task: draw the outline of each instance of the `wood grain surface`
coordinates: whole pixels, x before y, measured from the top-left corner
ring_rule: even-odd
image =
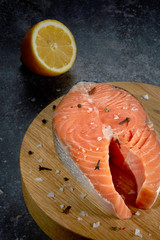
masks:
[[[124,197],[133,214],[132,218],[128,220],[120,220],[114,217],[105,214],[104,210],[86,190],[78,183],[64,166],[58,157],[55,150],[54,145],[52,129],[53,105],[57,105],[61,101],[61,97],[46,107],[33,121],[29,127],[24,137],[21,148],[20,155],[20,165],[22,181],[22,187],[25,201],[31,215],[43,231],[52,239],[66,240],[81,239],[95,239],[116,240],[121,239],[125,240],[132,239],[140,239],[140,237],[135,235],[135,230],[139,229],[143,239],[160,239],[160,196],[157,200],[152,209],[148,210],[139,209],[135,207],[136,189],[136,185],[132,176],[122,171],[114,166],[111,166],[114,183],[117,189]],[[160,135],[160,87],[139,83],[115,82],[110,84],[124,88],[137,97],[144,107],[154,124],[156,130]],[[48,168],[52,170],[43,170],[39,171],[39,166]],[[141,97],[147,93],[150,99],[147,100]],[[94,229],[93,224],[98,222],[101,224]],[[87,216],[81,216],[81,211],[85,211]],[[28,154],[30,150],[33,154]],[[46,123],[41,122],[45,119]]]

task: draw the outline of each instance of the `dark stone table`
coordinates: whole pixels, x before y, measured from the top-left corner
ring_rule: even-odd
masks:
[[[44,240],[48,238],[36,224],[30,215],[24,203],[21,186],[21,179],[19,161],[19,156],[22,140],[27,129],[32,121],[42,109],[55,99],[65,93],[78,81],[84,80],[108,82],[116,81],[142,82],[160,86],[160,7],[157,1],[119,0],[87,1],[43,0],[25,1],[17,0],[13,1],[5,0],[0,0],[0,97],[1,108],[0,117],[0,144],[1,148],[0,167],[0,240],[28,240],[32,239],[37,240]],[[78,50],[76,60],[74,66],[66,73],[56,78],[38,76],[30,72],[27,68],[23,66],[20,60],[20,46],[25,33],[36,23],[45,19],[56,19],[64,23],[72,32],[75,38]]]

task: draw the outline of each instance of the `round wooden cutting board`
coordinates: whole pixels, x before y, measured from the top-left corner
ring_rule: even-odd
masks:
[[[115,179],[115,185],[121,183],[121,190],[133,214],[132,218],[128,220],[120,220],[114,217],[106,215],[101,207],[89,193],[78,183],[64,166],[58,157],[55,150],[54,146],[52,128],[52,120],[54,109],[53,105],[58,105],[61,99],[59,98],[46,107],[33,121],[29,127],[24,137],[21,148],[20,155],[20,165],[22,181],[22,187],[25,201],[29,211],[34,219],[42,230],[52,239],[60,240],[85,239],[117,240],[120,239],[126,240],[131,239],[140,239],[140,237],[135,235],[135,230],[139,229],[143,239],[160,239],[160,196],[157,200],[152,209],[148,210],[137,209],[134,204],[136,195],[135,190],[135,182],[125,173],[118,169],[113,169],[117,177]],[[111,84],[124,88],[137,97],[142,104],[149,115],[158,133],[160,134],[160,87],[153,86],[148,84],[121,82],[112,82]],[[148,93],[149,99],[141,98]]]

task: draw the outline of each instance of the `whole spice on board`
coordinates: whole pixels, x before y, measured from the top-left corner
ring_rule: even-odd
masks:
[[[28,152],[29,155],[32,155],[34,152],[30,150]]]
[[[46,119],[42,119],[42,123],[46,124],[47,122],[47,120]]]
[[[44,170],[52,171],[52,169],[45,167],[39,166],[39,171]]]

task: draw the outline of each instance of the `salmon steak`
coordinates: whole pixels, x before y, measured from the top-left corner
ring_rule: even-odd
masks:
[[[158,137],[148,116],[140,102],[131,94],[125,90],[105,83],[83,82],[79,82],[65,95],[55,110],[53,118],[53,127],[55,146],[58,156],[76,179],[82,184],[85,189],[93,195],[106,210],[107,214],[113,214],[121,219],[129,219],[132,215],[131,211],[125,203],[123,198],[116,190],[113,181],[109,163],[110,159],[118,167],[124,169],[129,169],[134,176],[137,187],[136,206],[139,208],[148,209],[152,207],[156,200],[160,189],[160,142]]]

